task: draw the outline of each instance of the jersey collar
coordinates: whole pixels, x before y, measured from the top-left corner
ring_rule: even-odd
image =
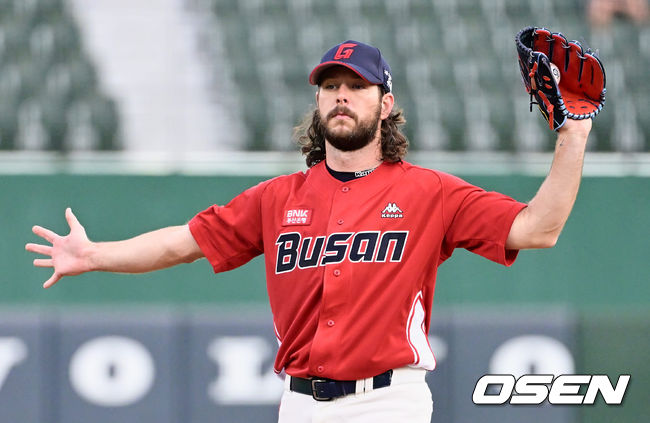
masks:
[[[324,161],[321,162],[311,167],[308,171],[307,178],[313,180],[315,185],[328,190],[340,189],[345,186],[347,186],[352,189],[360,189],[360,193],[365,193],[371,195],[391,183],[405,171],[404,167],[407,163],[403,162],[392,163],[383,162],[371,173],[364,177],[345,182],[340,181],[334,177],[328,172]]]

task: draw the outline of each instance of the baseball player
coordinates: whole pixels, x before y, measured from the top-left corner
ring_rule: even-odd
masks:
[[[506,266],[513,264],[519,250],[554,246],[576,199],[591,119],[569,120],[559,129],[554,159],[550,172],[532,200],[526,204],[495,192],[487,192],[447,173],[415,166],[403,160],[408,142],[398,129],[404,118],[395,106],[390,68],[377,48],[351,39],[328,50],[308,78],[317,88],[314,115],[297,130],[309,169],[270,179],[246,190],[224,206],[215,205],[197,214],[185,225],[169,227],[118,242],[91,242],[70,208],[64,213],[71,230],[65,237],[37,225],[32,231],[52,245],[27,244],[26,249],[50,257],[33,260],[35,266],[55,269],[43,287],[51,287],[63,277],[93,271],[136,273],[152,271],[205,257],[217,273],[238,267],[264,253],[269,298],[279,347],[274,365],[276,373],[286,372],[285,387],[279,411],[279,422],[430,422],[432,411],[431,394],[425,381],[425,372],[435,369],[435,359],[427,339],[437,268],[460,247]]]

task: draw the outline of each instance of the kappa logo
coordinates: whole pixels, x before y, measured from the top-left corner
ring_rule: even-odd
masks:
[[[403,218],[403,212],[395,202],[391,203],[390,201],[381,213],[381,217],[384,218]]]

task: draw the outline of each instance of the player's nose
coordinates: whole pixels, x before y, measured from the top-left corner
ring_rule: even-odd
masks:
[[[336,98],[337,104],[346,104],[348,103],[349,93],[349,89],[344,85],[346,84],[342,84],[338,89]]]

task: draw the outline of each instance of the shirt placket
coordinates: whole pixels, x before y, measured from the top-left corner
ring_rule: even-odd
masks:
[[[350,264],[347,259],[348,249],[340,262],[326,264],[323,274],[323,291],[317,331],[314,338],[310,359],[310,366],[317,376],[326,374],[331,367],[341,361],[336,355],[340,348],[336,348],[340,343],[341,334],[346,333],[341,317],[347,303],[349,278],[351,274]],[[331,211],[327,225],[327,234],[351,233],[350,237],[337,245],[349,244],[352,237],[352,229],[346,226],[346,214],[350,209],[350,200],[353,195],[351,186],[343,185],[337,189],[332,199]]]

